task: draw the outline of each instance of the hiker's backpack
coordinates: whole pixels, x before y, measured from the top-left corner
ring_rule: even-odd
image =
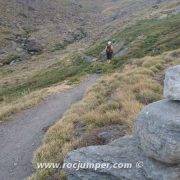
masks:
[[[109,53],[113,53],[113,49],[112,45],[108,45],[106,48],[106,52]]]

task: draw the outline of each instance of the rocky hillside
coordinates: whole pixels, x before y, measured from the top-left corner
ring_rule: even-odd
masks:
[[[84,39],[86,45],[93,41],[110,35],[114,32],[128,24],[128,22],[132,23],[136,20],[147,16],[159,16],[161,12],[163,15],[167,13],[163,9],[169,9],[168,13],[174,13],[178,12],[177,5],[178,1],[172,0],[174,1],[169,2],[165,0],[150,0],[152,1],[144,0],[129,1],[98,0],[94,1],[90,0],[86,1],[69,0],[63,1],[65,0],[42,1],[38,0],[34,1],[32,0],[28,1],[20,0],[11,1],[9,0],[5,1],[1,0],[0,3],[1,20],[0,27],[0,59],[1,65],[8,64],[12,62],[29,59],[32,55],[50,51],[50,53],[57,50],[61,50],[65,48],[70,44]]]
[[[86,36],[84,26],[94,23],[94,27],[97,24],[96,19],[97,13],[93,16],[92,12],[87,10],[87,13],[83,12],[86,10],[80,4],[75,1],[62,1],[64,0],[56,1],[58,0],[50,1],[27,1],[17,0],[15,1],[0,1],[1,23],[1,33],[0,39],[1,51],[1,59],[5,58],[8,52],[9,56],[9,61],[19,59],[23,56],[29,54],[34,54],[39,53],[45,48],[53,49],[53,45],[57,44],[54,48],[59,48],[60,50],[65,43],[71,43],[82,38]],[[24,60],[28,57],[23,57]]]

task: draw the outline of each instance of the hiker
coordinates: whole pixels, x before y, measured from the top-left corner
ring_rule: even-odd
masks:
[[[106,53],[108,62],[110,63],[111,60],[113,56],[113,48],[112,43],[113,42],[109,41],[106,47]]]

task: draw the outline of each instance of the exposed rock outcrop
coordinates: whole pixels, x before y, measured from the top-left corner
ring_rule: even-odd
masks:
[[[139,115],[135,124],[134,133],[132,136],[127,136],[118,139],[106,145],[100,146],[92,146],[78,149],[68,154],[65,160],[65,163],[80,163],[81,167],[77,170],[76,168],[64,168],[68,176],[68,179],[73,180],[81,179],[92,180],[96,179],[101,180],[131,179],[136,180],[145,180],[149,179],[156,180],[176,180],[180,179],[180,101],[164,100],[160,101],[156,102],[149,105],[144,108]],[[90,163],[97,164],[101,164],[105,163],[106,167],[101,166],[97,168],[86,166]],[[177,67],[167,70],[166,78],[168,76],[171,69],[176,69]],[[178,73],[173,74],[176,80]],[[120,167],[114,166],[120,163]],[[172,83],[171,86],[175,85],[177,83]],[[165,88],[169,88],[167,83]]]
[[[140,142],[140,146],[148,157],[153,158],[162,162],[175,164],[180,163],[180,103],[173,101],[164,100],[153,103],[145,107],[140,114],[136,123],[135,128],[136,128],[135,132],[137,135]]]
[[[28,50],[26,51],[30,54],[39,54],[42,50],[43,49],[40,43],[37,43],[39,42],[35,39],[28,39],[25,44],[24,46],[25,50]]]
[[[177,65],[177,66],[170,68],[167,70],[164,83],[164,94],[165,98],[167,98],[173,100],[180,100],[180,65]]]
[[[82,57],[85,62],[93,62],[97,60],[98,59],[92,56],[83,55],[85,56]]]
[[[101,146],[91,146],[86,148],[82,148],[72,152],[66,157],[65,163],[80,163],[78,162],[84,163],[88,166],[88,163],[101,164],[106,163],[108,168],[97,168],[99,169],[90,168],[77,170],[72,168],[70,169],[65,169],[68,174],[68,179],[71,180],[83,179],[88,180],[117,180],[121,179],[144,180],[150,179],[159,180],[161,179],[166,180],[178,180],[180,177],[180,168],[177,166],[172,167],[152,159],[145,156],[143,152],[138,146],[138,142],[136,138],[130,136],[126,136],[115,141],[107,145]],[[112,166],[117,164],[116,163],[120,166],[124,163],[124,167],[116,168]],[[130,168],[126,167],[127,163],[131,166]]]

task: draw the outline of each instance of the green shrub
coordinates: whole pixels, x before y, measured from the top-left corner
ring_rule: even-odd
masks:
[[[52,52],[65,49],[65,47],[68,45],[65,43],[59,43],[55,44],[51,50]]]
[[[89,48],[88,49],[85,53],[87,55],[92,56],[99,57],[101,52],[103,51],[104,48],[105,50],[105,45],[106,45],[105,41],[100,42],[94,44],[94,45]]]

